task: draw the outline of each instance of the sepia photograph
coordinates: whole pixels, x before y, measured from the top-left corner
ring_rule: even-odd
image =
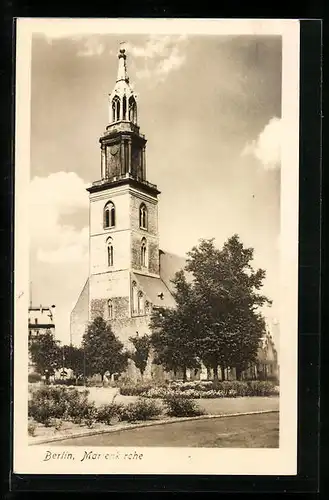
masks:
[[[299,23],[289,20],[17,19],[15,177],[15,321],[14,344],[14,472],[45,474],[89,473],[122,474],[297,474],[297,323],[299,88]]]

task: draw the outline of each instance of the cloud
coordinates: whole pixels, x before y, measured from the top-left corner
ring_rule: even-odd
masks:
[[[80,210],[88,208],[88,197],[85,189],[88,185],[76,174],[72,172],[58,172],[45,177],[36,177],[31,180],[29,193],[30,225],[31,245],[32,249],[36,254],[39,261],[49,263],[62,263],[85,262],[88,257],[88,228],[84,227],[80,230],[69,224],[61,224],[60,220],[63,215],[74,215]]]
[[[163,81],[170,72],[178,69],[184,64],[186,57],[183,51],[184,42],[188,39],[185,35],[179,35],[175,36],[171,35],[151,35],[144,45],[133,45],[129,43],[125,44],[126,52],[132,55],[138,61],[143,59],[144,66],[140,67],[137,61],[136,77],[140,79],[152,79],[156,82]]]
[[[82,231],[78,232],[74,235],[78,241],[74,244],[64,244],[58,248],[54,250],[47,250],[39,249],[37,256],[40,261],[47,263],[53,264],[79,262],[85,262],[88,256],[86,242],[88,242],[88,229],[84,228]]]
[[[247,144],[242,152],[242,155],[251,155],[257,158],[261,163],[265,169],[272,170],[280,168],[281,156],[281,132],[282,134],[281,118],[273,117],[264,128],[257,139]]]
[[[78,51],[77,55],[81,57],[87,57],[98,56],[102,54],[105,50],[105,45],[97,38],[99,37],[87,37],[84,41],[84,45],[82,49]]]

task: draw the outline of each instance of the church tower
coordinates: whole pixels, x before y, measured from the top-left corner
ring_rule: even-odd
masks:
[[[90,201],[89,270],[89,321],[100,315],[116,323],[140,314],[143,309],[136,306],[139,298],[134,277],[139,275],[151,278],[159,278],[158,198],[159,193],[157,186],[148,182],[146,171],[146,138],[140,132],[138,121],[138,106],[137,97],[129,81],[126,65],[126,54],[124,49],[120,49],[118,56],[118,72],[115,86],[109,97],[109,122],[103,134],[99,139],[101,156],[100,177],[88,188]]]

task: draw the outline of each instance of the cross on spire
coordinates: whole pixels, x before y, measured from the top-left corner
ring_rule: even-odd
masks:
[[[127,75],[126,64],[126,55],[124,45],[127,42],[122,41],[121,43],[120,41],[120,47],[118,56],[119,60],[118,73],[117,78],[117,82],[122,80],[128,82],[129,80]]]

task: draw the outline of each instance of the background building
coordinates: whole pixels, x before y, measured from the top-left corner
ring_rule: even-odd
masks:
[[[31,305],[28,310],[28,341],[30,346],[33,341],[39,336],[49,331],[55,336],[55,321],[54,316],[55,304],[50,307],[45,307],[41,305],[37,307]],[[30,356],[30,350],[29,352],[29,371],[33,371],[33,365]]]

